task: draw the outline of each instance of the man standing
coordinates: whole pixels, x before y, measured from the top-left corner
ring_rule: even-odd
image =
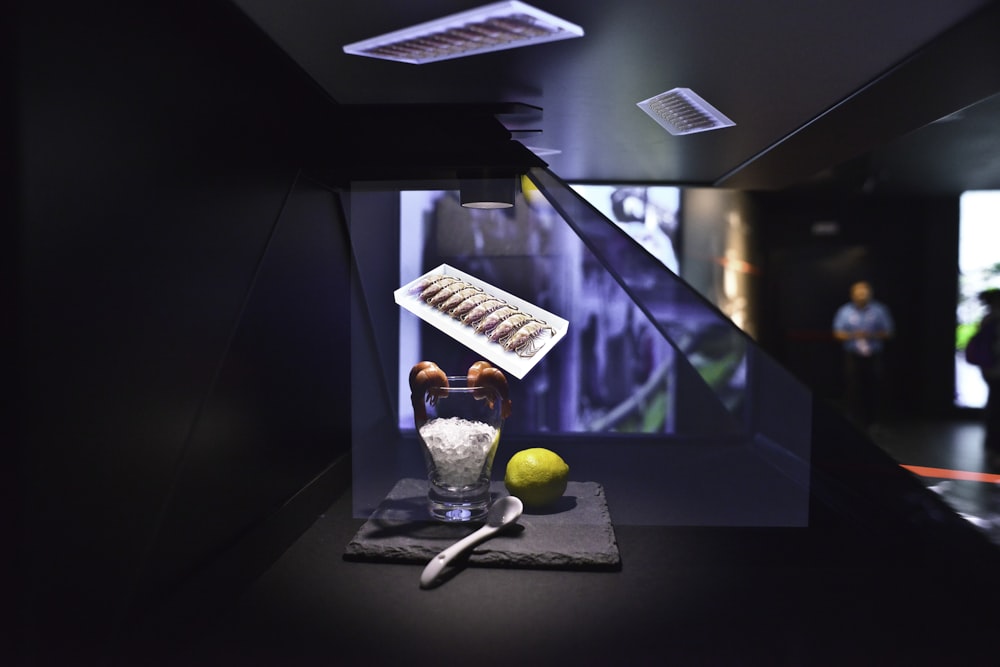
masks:
[[[866,280],[852,284],[850,291],[850,301],[839,308],[834,316],[833,327],[834,337],[843,343],[844,354],[847,408],[849,416],[861,427],[868,428],[875,422],[879,415],[884,370],[882,356],[885,342],[894,335],[894,325],[890,312],[886,306],[874,300],[871,286]]]

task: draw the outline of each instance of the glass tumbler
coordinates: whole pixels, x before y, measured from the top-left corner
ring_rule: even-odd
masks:
[[[466,377],[448,376],[446,387],[428,387],[424,392],[423,401],[426,406],[426,416],[416,415],[416,426],[427,467],[429,484],[428,499],[430,514],[435,519],[448,522],[471,521],[484,518],[490,506],[490,486],[492,466],[498,445],[503,421],[501,395],[492,386],[470,386]]]

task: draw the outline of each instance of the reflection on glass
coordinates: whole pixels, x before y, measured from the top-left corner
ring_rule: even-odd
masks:
[[[680,187],[657,186],[653,187],[614,185],[575,184],[571,187],[606,217],[617,225],[673,273],[681,275],[678,254]]]
[[[644,317],[682,356],[676,365],[679,382],[684,382],[683,368],[688,364],[707,386],[714,401],[726,409],[723,413],[715,412],[707,405],[687,406],[705,412],[705,417],[696,421],[699,428],[716,419],[716,428],[726,431],[740,428],[738,424],[743,420],[745,368],[748,341],[721,312],[679,279],[654,253],[634,251],[635,239],[615,225],[609,225],[606,217],[588,202],[576,197],[556,178],[544,170],[532,170],[531,177],[568,223],[587,244],[607,274],[620,285],[631,301],[640,307]]]
[[[512,398],[520,410],[508,426],[510,432],[577,432],[609,430],[638,433],[668,433],[674,431],[674,350],[542,196],[529,192],[521,195],[517,206],[508,210],[471,211],[460,206],[455,192],[404,192],[402,196],[403,225],[409,237],[401,243],[401,276],[404,281],[444,262],[571,321],[567,338],[521,382],[512,383]],[[405,313],[400,315],[401,369],[417,359],[431,359],[447,370],[469,365],[469,351]],[[401,401],[400,427],[412,422],[405,401]]]
[[[461,208],[457,191],[404,189],[395,184],[354,184],[347,209],[354,263],[352,306],[352,387],[370,400],[351,400],[355,515],[367,516],[399,480],[427,475],[419,450],[405,372],[421,360],[433,361],[448,375],[460,374],[478,359],[475,352],[394,302],[393,292],[435,267],[446,264],[569,321],[564,339],[521,379],[510,380],[511,416],[504,422],[504,441],[512,447],[547,446],[562,454],[578,476],[600,482],[614,501],[615,522],[636,524],[797,526],[808,520],[811,394],[796,380],[761,352],[727,315],[675,274],[666,263],[547,170],[533,170],[512,209],[478,211]]]

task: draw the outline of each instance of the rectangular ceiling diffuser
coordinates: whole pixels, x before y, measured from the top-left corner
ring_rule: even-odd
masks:
[[[546,42],[583,36],[581,27],[515,0],[495,3],[344,46],[344,53],[415,64],[421,64],[531,45]]]
[[[673,135],[684,135],[733,126],[736,124],[698,95],[688,88],[675,88],[638,103],[640,107],[659,124]]]

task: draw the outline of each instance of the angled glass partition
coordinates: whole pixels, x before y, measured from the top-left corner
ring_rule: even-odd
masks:
[[[473,210],[462,208],[455,190],[421,190],[412,184],[356,183],[346,201],[354,255],[352,347],[354,487],[356,516],[367,516],[399,479],[425,475],[415,433],[407,375],[416,362],[431,360],[451,375],[462,375],[480,356],[462,337],[450,335],[394,302],[394,292],[442,264],[568,321],[567,331],[522,378],[508,373],[513,412],[505,424],[493,476],[501,481],[507,458],[520,449],[538,446],[558,452],[569,463],[571,479],[603,484],[614,522],[671,525],[805,525],[808,505],[811,396],[806,389],[759,350],[732,322],[637,242],[546,169],[533,170],[511,209]],[[494,364],[504,370],[502,354]]]

